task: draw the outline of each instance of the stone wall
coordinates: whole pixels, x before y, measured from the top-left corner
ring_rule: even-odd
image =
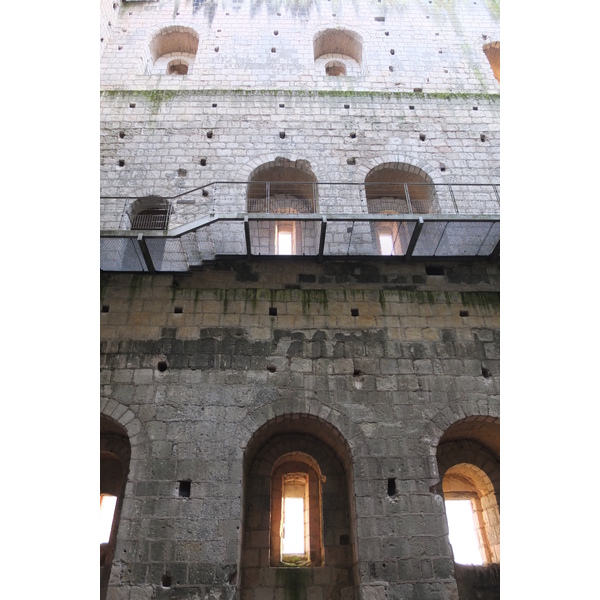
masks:
[[[452,598],[456,590],[442,497],[431,489],[439,480],[434,451],[446,425],[475,416],[493,421],[498,418],[498,268],[494,263],[442,265],[443,275],[427,275],[426,265],[289,262],[226,262],[186,276],[104,275],[102,290],[102,412],[134,424],[131,461],[108,597],[157,597],[193,598],[199,592],[230,599],[240,584],[245,506],[249,496],[243,459],[262,446],[269,436],[255,440],[256,433],[266,425],[283,434],[294,431],[326,441],[332,453],[343,457],[342,444],[347,444],[348,502],[352,504],[349,531],[337,532],[350,547],[353,573],[345,585],[362,597]],[[272,568],[242,596],[252,600],[278,598]],[[307,575],[308,598],[330,598],[326,590],[331,581],[315,568]],[[318,420],[319,425],[286,431],[286,418]],[[178,497],[178,481],[191,481],[191,497]],[[161,585],[166,574],[171,577],[170,588]],[[389,495],[389,479],[395,480],[393,493]],[[332,434],[318,433],[327,426]],[[272,425],[280,417],[283,425]]]

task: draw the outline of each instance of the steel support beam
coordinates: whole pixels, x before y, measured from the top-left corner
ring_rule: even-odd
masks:
[[[151,255],[147,246],[146,241],[141,233],[137,237],[137,241],[141,252],[146,263],[147,268],[149,273],[155,273],[156,271],[155,267],[152,260]]]

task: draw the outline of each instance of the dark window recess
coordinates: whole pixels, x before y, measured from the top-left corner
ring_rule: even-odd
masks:
[[[352,308],[351,311],[351,316],[356,317],[360,316],[359,315],[359,309],[356,308]]]
[[[426,266],[425,270],[427,275],[442,276],[445,274],[444,268],[443,267],[435,266]]]
[[[179,314],[183,313],[183,307],[174,307],[174,312],[175,314]]]
[[[339,544],[342,545],[349,545],[349,535],[347,534],[341,534],[339,538]]]
[[[392,496],[396,494],[396,478],[388,478],[387,483],[387,490],[388,496]]]
[[[167,208],[154,208],[140,211],[133,218],[131,228],[133,230],[161,230],[166,228],[167,224]]]
[[[467,310],[460,310],[459,313],[460,317],[468,317],[469,315],[469,311]]]
[[[270,307],[269,310],[269,316],[277,316],[277,308],[275,307]]]
[[[189,480],[182,480],[184,481],[179,481],[179,497],[190,497],[191,491],[191,481]]]
[[[102,305],[101,313],[108,313],[109,311],[109,305]]]

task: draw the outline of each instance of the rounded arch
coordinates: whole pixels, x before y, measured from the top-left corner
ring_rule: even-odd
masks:
[[[149,43],[150,56],[154,63],[163,56],[169,54],[178,53],[196,55],[199,42],[199,35],[192,27],[180,25],[171,25],[167,26],[163,26],[152,34]]]
[[[454,404],[438,412],[429,423],[420,441],[428,444],[431,474],[434,484],[430,487],[430,491],[444,496],[445,500],[468,500],[473,516],[481,556],[485,564],[500,562],[500,422],[497,403],[486,399]]]
[[[161,196],[154,195],[150,195],[138,199],[131,203],[127,211],[131,229],[138,230],[162,230],[167,228],[170,215],[170,202]]]
[[[447,433],[444,441],[450,441],[455,432],[460,431],[460,423],[467,423],[476,422],[478,426],[470,428],[474,431],[478,428],[486,428],[485,423],[496,423],[498,427],[498,434],[494,438],[488,437],[486,444],[499,455],[499,421],[500,415],[498,398],[483,397],[485,398],[467,399],[455,402],[437,412],[426,424],[420,437],[420,441],[430,458],[435,459],[437,448],[442,437],[451,426],[456,424],[457,428]],[[438,479],[437,465],[430,473],[432,478]]]
[[[483,45],[483,51],[492,69],[495,78],[500,84],[500,41],[493,41]]]
[[[426,214],[435,211],[435,187],[431,178],[423,169],[406,163],[392,162],[386,162],[378,165],[368,172],[364,180],[368,212],[373,213],[395,214],[416,213]]]
[[[297,160],[293,161],[283,157],[277,157],[273,160],[262,164],[253,169],[248,178],[247,198],[248,212],[303,213],[311,213],[316,212],[317,191],[317,179],[312,170],[309,162],[305,160]]]
[[[293,566],[284,556],[283,539],[285,528],[284,503],[286,484],[294,488],[293,496],[305,497],[304,519],[306,556],[289,557],[298,566],[318,566],[323,569],[319,578],[323,597],[338,597],[344,587],[353,586],[358,579],[356,571],[357,562],[356,533],[351,454],[350,445],[340,431],[327,419],[309,413],[288,413],[270,418],[252,433],[245,446],[243,465],[244,480],[243,491],[243,515],[241,545],[241,590],[251,589],[255,577],[267,576],[269,569],[275,566]],[[274,594],[283,593],[284,582],[274,581]]]
[[[100,418],[100,510],[101,520],[105,525],[106,529],[101,533],[100,542],[100,579],[101,599],[106,597],[111,568],[115,553],[120,518],[128,475],[131,455],[131,446],[126,428],[114,418],[101,413]]]
[[[162,73],[174,75],[180,75],[189,73],[197,53],[199,42],[199,35],[193,27],[178,24],[164,26],[154,31],[150,37],[148,46],[149,56],[149,71],[157,74]]]
[[[100,410],[101,416],[101,423],[104,422],[107,426],[112,423],[113,427],[117,427],[116,431],[121,432],[121,435],[126,435],[129,443],[131,460],[138,460],[143,458],[142,444],[144,440],[144,429],[141,422],[129,408],[112,399],[106,398],[101,398]]]
[[[314,60],[317,61],[322,55],[339,55],[351,59],[361,66],[363,59],[363,41],[362,36],[350,29],[341,27],[329,28],[316,32],[313,37],[313,48]]]
[[[306,413],[284,413],[270,419],[257,428],[245,444],[244,459],[245,471],[255,458],[258,451],[272,438],[277,435],[309,435],[329,446],[343,466],[350,472],[352,468],[352,454],[351,447],[347,439],[331,421],[314,414]]]

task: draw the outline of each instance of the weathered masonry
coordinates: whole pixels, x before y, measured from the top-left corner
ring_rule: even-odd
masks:
[[[499,330],[499,8],[494,2],[355,0],[134,0],[101,3],[101,482],[100,596],[109,600],[191,599],[236,600],[490,600],[499,598],[500,556]],[[454,533],[458,526],[472,535],[475,559],[463,558]],[[468,512],[467,526],[452,525],[451,512],[460,505]]]

